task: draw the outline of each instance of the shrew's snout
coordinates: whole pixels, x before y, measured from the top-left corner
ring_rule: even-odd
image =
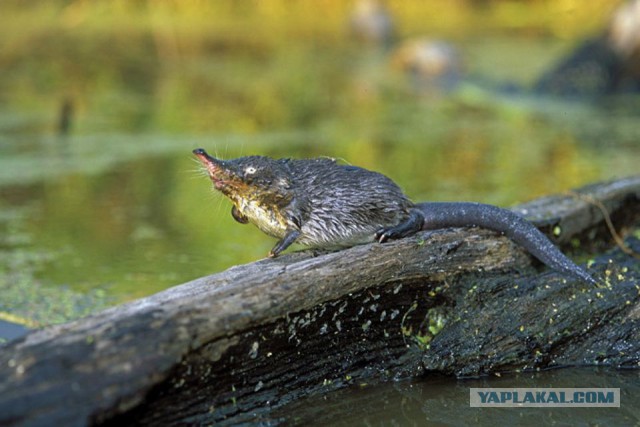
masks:
[[[192,151],[194,155],[195,155],[204,161],[205,160],[210,161],[214,159],[202,148],[197,148]]]
[[[197,148],[192,151],[195,156],[212,172],[219,169],[221,166],[221,162],[215,158],[210,156],[203,148]]]
[[[237,181],[237,178],[232,170],[227,167],[224,162],[212,157],[202,148],[197,148],[192,151],[195,156],[200,160],[208,173],[210,178],[213,182],[215,188],[227,194],[226,189],[231,188],[230,184],[235,181]]]

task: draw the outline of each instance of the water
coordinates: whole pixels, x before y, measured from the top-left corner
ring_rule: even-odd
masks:
[[[601,108],[550,102],[546,104],[563,112],[561,122],[521,100],[503,99],[497,107],[482,105],[471,108],[465,100],[455,99],[434,104],[412,99],[383,106],[390,110],[383,122],[352,122],[338,118],[330,129],[319,123],[316,129],[248,134],[168,135],[164,134],[96,133],[65,137],[30,135],[3,135],[0,165],[0,229],[3,237],[2,282],[5,289],[15,286],[14,276],[19,273],[35,293],[56,287],[82,294],[98,291],[106,298],[94,298],[96,308],[119,301],[140,297],[203,275],[264,257],[275,242],[251,226],[242,226],[231,219],[229,202],[213,193],[209,180],[199,173],[190,151],[199,146],[228,157],[250,154],[302,157],[326,155],[388,174],[415,200],[472,200],[508,206],[539,195],[560,192],[586,183],[636,173],[639,147],[626,132],[635,117],[628,111],[603,121]],[[6,302],[2,309],[44,324],[73,317],[74,313],[49,319],[42,305],[26,306],[18,301]],[[575,129],[571,121],[587,124]],[[30,258],[26,270],[21,259]]]
[[[469,120],[464,131],[451,129],[447,138],[414,147],[403,141],[386,143],[367,141],[360,144],[364,154],[359,156],[352,148],[332,145],[326,135],[317,138],[328,140],[322,147],[268,142],[260,144],[259,138],[250,137],[238,147],[227,147],[223,139],[184,136],[167,141],[167,147],[151,146],[151,136],[96,136],[94,145],[109,147],[102,150],[84,146],[91,143],[86,137],[65,141],[45,141],[25,153],[11,153],[2,159],[4,184],[0,189],[0,205],[4,211],[14,213],[0,223],[6,237],[5,248],[11,254],[21,251],[41,254],[44,259],[35,262],[33,279],[47,286],[65,286],[81,291],[100,289],[120,300],[138,297],[236,264],[258,259],[266,255],[274,241],[250,226],[242,226],[231,220],[229,203],[213,193],[207,178],[199,174],[190,154],[191,149],[201,146],[233,157],[241,154],[258,153],[279,156],[311,156],[321,154],[344,158],[356,164],[384,172],[395,179],[416,200],[474,200],[500,204],[512,204],[538,194],[559,192],[580,184],[633,172],[632,160],[634,146],[608,157],[598,157],[599,148],[586,144],[584,148],[560,133],[563,140],[551,145],[547,129],[542,134],[531,127],[529,137],[538,137],[537,145],[521,147],[518,139],[503,134],[517,132],[496,120],[480,123]],[[126,146],[133,143],[151,147],[135,150]],[[618,157],[620,166],[614,169],[611,164]]]
[[[471,425],[487,426],[504,425],[544,425],[557,426],[580,425],[607,425],[632,426],[640,422],[640,373],[636,371],[618,371],[594,368],[575,368],[534,373],[506,374],[501,377],[477,379],[454,380],[444,377],[427,378],[415,381],[404,381],[378,386],[358,385],[322,396],[317,396],[300,400],[274,412],[270,418],[274,423],[284,421],[289,425],[338,426],[416,426],[431,425],[448,426]],[[469,389],[473,388],[497,387],[506,388],[550,387],[561,388],[620,388],[621,396],[619,408],[469,408]]]

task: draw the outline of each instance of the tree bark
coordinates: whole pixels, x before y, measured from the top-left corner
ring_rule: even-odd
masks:
[[[605,207],[618,231],[635,229],[624,242],[639,253],[640,176],[583,188],[575,194],[544,198],[517,208],[571,253],[591,256],[588,270],[602,285],[596,288],[539,267],[523,250],[504,237],[483,229],[452,229],[429,232],[386,244],[368,244],[333,253],[299,252],[236,267],[76,321],[36,331],[2,348],[0,360],[0,425],[114,425],[122,423],[149,425],[235,423],[259,417],[269,420],[269,410],[309,394],[333,390],[349,384],[418,376],[431,372],[463,376],[528,369],[590,364],[637,367],[640,362],[640,261],[613,246],[603,213],[593,200]]]

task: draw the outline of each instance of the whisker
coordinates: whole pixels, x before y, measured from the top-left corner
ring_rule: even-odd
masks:
[[[209,174],[206,168],[199,160],[194,158],[190,158],[190,161],[194,162],[196,166],[195,168],[191,169],[185,169],[183,172],[187,174],[191,175],[191,177],[195,177],[199,178],[203,177],[207,177],[210,175]]]
[[[219,216],[222,208],[223,202],[223,198],[219,196],[216,208],[216,215]]]
[[[202,178],[209,178],[209,176],[208,172],[204,169],[190,169],[182,171],[183,174],[189,176],[190,178],[202,180]]]

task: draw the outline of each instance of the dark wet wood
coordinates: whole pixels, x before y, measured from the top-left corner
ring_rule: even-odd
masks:
[[[542,269],[511,241],[485,230],[452,229],[429,232],[391,243],[365,245],[329,254],[296,253],[233,268],[74,322],[37,331],[1,349],[0,359],[0,425],[174,424],[235,423],[258,416],[268,421],[269,409],[308,394],[332,390],[348,384],[417,376],[433,371],[455,375],[469,375],[580,364],[638,366],[640,359],[640,268],[638,260],[617,250],[602,252],[613,245],[599,209],[578,197],[567,195],[544,198],[521,207],[545,231],[561,231],[558,242],[576,255],[598,250],[589,271],[603,284],[597,289]],[[640,177],[585,188],[579,192],[604,204],[618,229],[638,229],[640,217]],[[640,241],[630,233],[625,242],[639,251]]]

